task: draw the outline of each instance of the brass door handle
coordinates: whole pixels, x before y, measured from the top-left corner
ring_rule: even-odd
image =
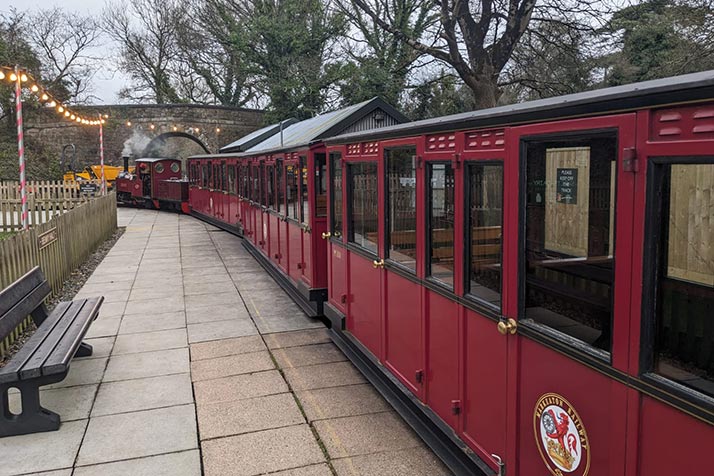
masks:
[[[517,322],[511,318],[507,318],[509,319],[499,321],[497,325],[498,332],[503,335],[511,334],[512,335],[516,333],[517,329]]]
[[[331,232],[323,232],[321,235],[323,240],[330,238],[332,236]]]
[[[374,269],[379,268],[384,268],[385,264],[384,260],[382,259],[378,260],[374,260],[372,264]]]

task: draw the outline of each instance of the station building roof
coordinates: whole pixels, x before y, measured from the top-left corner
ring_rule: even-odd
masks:
[[[309,119],[294,123],[283,129],[282,138],[280,132],[274,134],[243,152],[238,156],[249,156],[293,150],[311,145],[326,138],[342,134],[373,129],[408,122],[408,118],[380,98],[375,98],[338,110],[322,114]]]
[[[252,132],[249,134],[219,149],[221,153],[239,152],[243,152],[251,148],[264,141],[275,134],[279,134],[281,127],[285,129],[291,125],[299,121],[295,118],[290,118],[270,125]]]

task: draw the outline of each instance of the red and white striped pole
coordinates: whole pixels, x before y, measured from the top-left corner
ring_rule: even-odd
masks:
[[[107,191],[106,181],[105,176],[104,151],[103,138],[103,131],[102,118],[100,113],[99,120],[99,128],[100,150],[100,157],[101,179],[101,195],[106,195]]]
[[[21,206],[22,204],[21,221],[23,230],[29,229],[28,216],[28,210],[26,184],[24,149],[22,106],[21,91],[22,93],[21,80],[21,75],[19,67],[16,64],[14,72],[16,77],[15,86],[16,112],[17,122],[18,147],[19,157],[20,184]]]

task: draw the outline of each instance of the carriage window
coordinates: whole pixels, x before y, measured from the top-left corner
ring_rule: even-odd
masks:
[[[227,166],[227,187],[226,191],[230,192],[231,194],[235,193],[235,166],[231,164]]]
[[[526,262],[525,285],[525,317],[538,323],[575,338],[600,350],[610,351],[611,337],[614,234],[615,210],[616,137],[611,135],[582,139],[528,143],[526,151],[526,173],[525,210],[526,214],[525,255]]]
[[[260,203],[260,190],[261,190],[259,170],[260,171],[258,166],[251,167],[252,171],[251,200],[256,203]]]
[[[676,164],[662,166],[660,192],[655,196],[661,200],[661,212],[654,215],[658,221],[652,234],[658,251],[656,260],[658,277],[656,284],[654,343],[654,372],[679,383],[714,397],[714,329],[711,310],[714,306],[714,248],[711,244],[714,234],[714,163],[700,164]]]
[[[299,221],[299,211],[298,188],[298,170],[296,165],[287,165],[286,170],[287,187],[286,189],[287,195],[288,217]]]
[[[275,171],[276,175],[276,201],[275,208],[279,213],[281,215],[285,216],[285,185],[283,177],[284,175],[283,162],[279,158],[276,162],[276,167]]]
[[[221,180],[220,189],[223,191],[228,191],[227,184],[227,172],[226,163],[222,161],[221,166]]]
[[[273,208],[275,204],[275,195],[274,191],[275,183],[275,169],[274,165],[267,165],[266,188],[266,201],[265,205],[268,207]]]
[[[308,199],[308,179],[309,177],[306,157],[300,155],[299,159],[300,179],[300,202],[301,220],[303,224],[309,224],[310,210]]]
[[[467,198],[468,202],[467,219],[467,242],[471,246],[467,251],[469,265],[467,269],[468,277],[466,291],[470,296],[496,307],[501,307],[501,275],[502,263],[501,256],[503,209],[503,167],[500,163],[471,164],[467,170]]]
[[[378,189],[377,164],[373,162],[353,163],[347,165],[348,179],[347,185],[348,199],[348,240],[374,253],[378,252],[377,238],[378,228]]]
[[[316,216],[321,217],[325,217],[327,213],[327,179],[326,158],[326,154],[322,153],[315,153],[315,185],[316,207]]]
[[[330,154],[330,173],[332,185],[331,196],[331,231],[333,236],[338,237],[342,236],[343,230],[343,222],[342,183],[342,157],[340,152],[335,152]]]
[[[266,193],[266,187],[265,178],[266,176],[264,163],[261,162],[258,169],[258,176],[257,180],[258,184],[258,201],[261,205],[266,206],[266,201],[265,197]]]
[[[454,171],[450,163],[432,163],[427,165],[428,213],[429,247],[427,255],[429,259],[427,275],[446,285],[453,287],[454,279]]]
[[[240,186],[241,188],[239,193],[241,197],[246,198],[248,197],[248,190],[250,177],[248,174],[249,168],[243,164],[240,169]]]
[[[403,148],[388,149],[384,150],[387,172],[386,186],[387,190],[387,257],[414,271],[416,271],[416,147],[405,147]]]

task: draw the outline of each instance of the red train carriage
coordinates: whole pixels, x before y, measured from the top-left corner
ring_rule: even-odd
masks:
[[[182,178],[182,168],[180,159],[159,158],[141,158],[135,160],[135,174],[129,174],[126,162],[124,172],[120,174],[116,181],[117,200],[121,204],[137,206],[145,206],[151,208],[181,211],[188,214],[188,182]]]
[[[329,215],[325,314],[331,319],[334,340],[457,474],[668,476],[678,474],[707,474],[714,471],[714,157],[714,72],[702,73],[445,117],[327,139]],[[271,165],[281,158],[290,195],[299,197],[307,181],[311,214],[321,214],[317,184],[323,187],[322,144],[319,151],[279,155],[250,162],[254,201],[262,197],[261,176],[274,177]],[[266,256],[301,253],[300,212],[289,212],[302,201],[289,199],[288,243],[272,244],[269,230],[283,222],[260,210],[248,220],[249,240]],[[303,224],[316,231],[315,220]]]
[[[323,315],[322,304],[327,294],[326,243],[321,237],[327,232],[326,155],[322,138],[377,127],[398,124],[408,119],[378,98],[356,105],[299,122],[291,120],[262,129],[222,149],[226,153],[210,156],[189,157],[190,204],[194,214],[225,229],[245,236],[244,244],[274,278],[285,288],[309,316]]]

